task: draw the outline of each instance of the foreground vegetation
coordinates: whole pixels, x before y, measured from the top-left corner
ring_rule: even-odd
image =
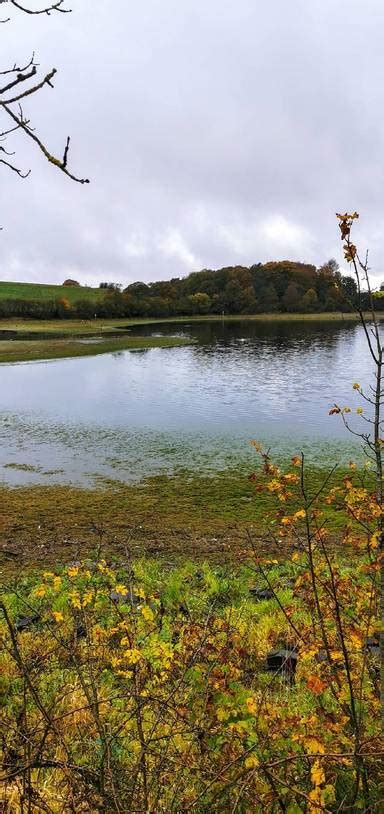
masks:
[[[133,557],[128,534],[120,537],[120,558],[103,553],[103,529],[95,527],[99,545],[93,557],[24,576],[9,575],[2,583],[1,664],[3,678],[1,794],[9,814],[20,814],[27,794],[31,812],[182,812],[299,812],[380,811],[384,745],[381,738],[378,657],[376,588],[378,559],[370,472],[360,473],[352,466],[340,482],[319,493],[318,485],[305,489],[306,477],[301,458],[294,458],[288,470],[281,471],[262,450],[263,468],[248,481],[257,494],[275,502],[275,525],[269,524],[267,553],[262,551],[248,525],[236,546],[236,567],[185,561],[175,567],[159,560]],[[335,551],[324,511],[350,517]]]

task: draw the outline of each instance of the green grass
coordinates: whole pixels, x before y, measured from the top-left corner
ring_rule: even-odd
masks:
[[[0,363],[6,363],[78,357],[91,356],[122,351],[134,351],[160,347],[166,348],[189,344],[190,340],[174,337],[137,337],[123,336],[119,338],[102,338],[97,342],[90,342],[67,338],[53,338],[41,340],[22,340],[12,341],[6,340],[0,341]]]
[[[105,296],[106,290],[84,286],[70,286],[42,284],[18,282],[10,282],[0,281],[0,300],[31,300],[43,302],[55,300],[65,297],[71,304],[83,300],[98,302]]]

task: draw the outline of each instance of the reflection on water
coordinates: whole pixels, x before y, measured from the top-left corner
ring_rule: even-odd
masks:
[[[333,439],[341,449],[348,440],[340,420],[327,414],[333,402],[358,406],[358,397],[351,387],[352,381],[369,382],[371,365],[360,326],[349,323],[224,321],[157,325],[153,333],[190,335],[197,339],[196,345],[170,349],[154,349],[143,352],[124,352],[92,357],[1,366],[1,475],[4,480],[15,483],[46,478],[51,480],[80,479],[94,475],[130,478],[177,466],[224,466],[238,455],[248,455],[247,440],[256,436],[280,451],[303,444],[317,457],[327,440]],[[23,471],[8,464],[37,466],[41,472]],[[149,326],[140,326],[134,333],[148,334]]]

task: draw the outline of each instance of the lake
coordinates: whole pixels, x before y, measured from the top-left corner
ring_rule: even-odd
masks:
[[[356,441],[344,430],[340,417],[328,415],[333,402],[356,407],[360,403],[352,382],[369,383],[372,367],[361,326],[348,322],[264,322],[239,319],[235,321],[210,321],[160,324],[132,328],[132,334],[178,335],[194,337],[196,344],[178,348],[116,353],[83,358],[1,365],[0,426],[0,478],[5,484],[74,482],[94,486],[109,479],[134,480],[156,473],[189,470],[214,471],[239,464],[251,465],[255,457],[248,440],[255,438],[270,446],[279,459],[304,449],[311,462],[329,462],[331,455],[342,461],[356,455]],[[362,417],[354,416],[354,427],[362,427]]]

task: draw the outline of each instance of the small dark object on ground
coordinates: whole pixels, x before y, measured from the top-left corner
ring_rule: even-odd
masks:
[[[365,651],[375,658],[379,658],[380,652],[380,644],[378,639],[374,636],[369,636],[365,641],[365,648],[364,646]]]
[[[22,632],[26,630],[30,627],[37,623],[41,618],[39,614],[35,614],[30,616],[23,616],[16,620],[15,625],[15,630],[18,632]]]
[[[298,655],[297,651],[294,647],[295,646],[284,648],[270,652],[267,656],[266,665],[268,671],[280,674],[291,683],[294,684],[294,677],[297,665]]]
[[[121,604],[125,603],[127,604],[138,605],[143,601],[133,593],[130,592],[122,593],[112,590],[109,595],[112,602],[116,604]]]
[[[260,588],[254,587],[256,588],[249,588],[249,592],[253,597],[259,601],[268,600],[272,599],[274,597],[274,593],[272,589],[268,588]]]
[[[186,618],[190,618],[190,613],[188,608],[186,604],[184,603],[180,603],[179,608],[179,612]]]

